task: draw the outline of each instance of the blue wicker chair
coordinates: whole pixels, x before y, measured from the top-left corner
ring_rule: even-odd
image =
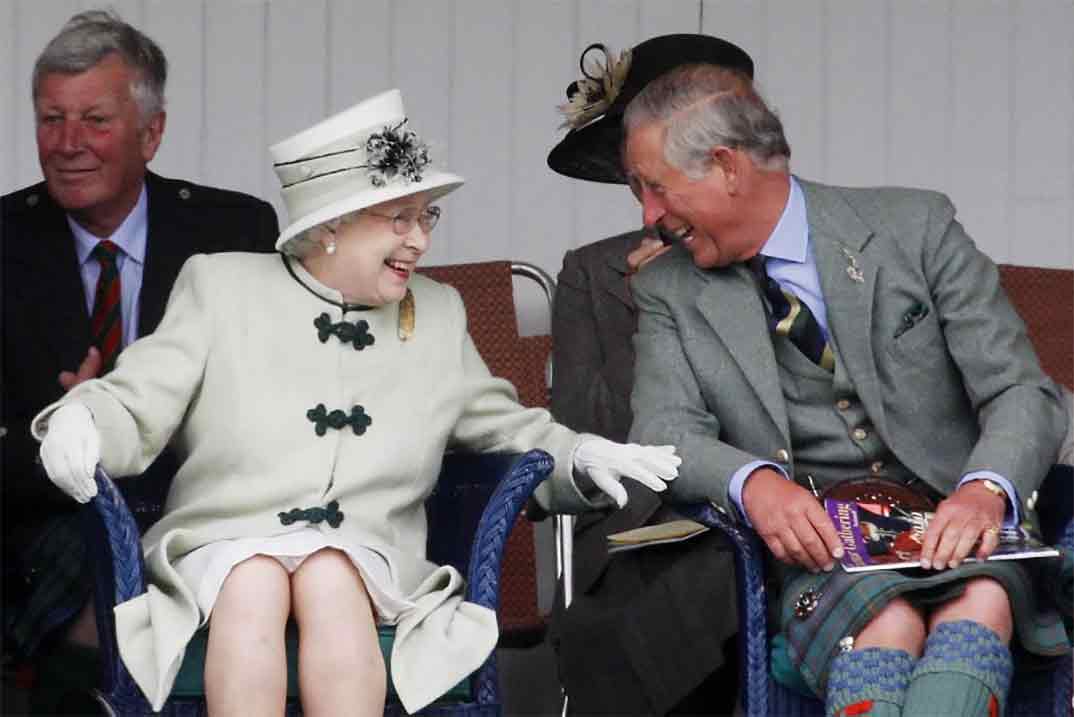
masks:
[[[765,580],[765,545],[753,530],[732,520],[711,505],[685,506],[681,512],[698,521],[723,532],[735,546],[739,617],[742,680],[740,697],[746,717],[765,717],[769,715],[806,716],[824,716],[824,703],[814,697],[805,695],[776,681],[771,674],[771,641],[774,629],[767,624],[768,602]],[[1070,717],[1072,705],[1072,662],[1069,654],[1058,662],[1054,670],[1029,674],[1016,673],[1006,712],[1007,716],[1030,715],[1054,717]],[[1070,466],[1058,466],[1041,490],[1041,512],[1052,509],[1051,524],[1065,525],[1062,533],[1043,536],[1051,543],[1059,543],[1074,551],[1074,522],[1071,518],[1070,486],[1074,481]],[[1044,501],[1042,496],[1056,490],[1066,498]],[[1060,513],[1065,517],[1057,519],[1054,513]]]
[[[520,455],[494,454],[448,454],[444,460],[438,486],[426,504],[429,520],[428,556],[432,561],[455,566],[468,580],[467,599],[496,611],[499,600],[500,564],[508,534],[534,488],[552,472],[553,461],[546,452],[533,451]],[[98,496],[83,508],[84,525],[95,571],[95,603],[101,644],[102,672],[94,697],[109,715],[149,715],[149,705],[120,660],[116,646],[113,606],[146,591],[138,527],[114,483],[98,470]],[[457,715],[492,717],[502,713],[494,652],[479,670],[453,690],[420,713],[427,715]],[[199,690],[205,642],[196,639],[188,650],[175,690],[161,714],[176,717],[205,715],[204,697]],[[288,715],[301,714],[292,674],[289,678]],[[389,678],[389,693],[385,713],[391,716],[405,714],[394,694]],[[381,631],[382,649],[390,646],[391,629]],[[295,643],[288,641],[289,660],[293,659]]]

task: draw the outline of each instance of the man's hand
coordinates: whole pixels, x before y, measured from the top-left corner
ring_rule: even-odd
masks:
[[[629,269],[629,274],[637,273],[645,264],[664,253],[670,249],[670,245],[666,245],[658,239],[650,237],[644,237],[636,248],[627,255],[627,262]]]
[[[939,505],[924,535],[921,558],[921,567],[940,569],[957,567],[969,554],[980,538],[980,544],[975,556],[980,560],[986,559],[995,549],[999,541],[999,533],[1006,507],[1006,500],[984,488],[980,480],[965,483]]]
[[[776,558],[782,562],[799,565],[813,572],[821,570],[830,571],[834,566],[834,560],[842,557],[843,550],[835,529],[827,513],[815,497],[807,490],[787,479],[774,469],[762,467],[755,470],[745,482],[742,494],[743,507],[756,531]]]
[[[98,376],[100,372],[102,361],[99,351],[96,347],[91,346],[82,362],[76,372],[64,371],[59,374],[58,380],[65,391],[69,391],[80,383]]]

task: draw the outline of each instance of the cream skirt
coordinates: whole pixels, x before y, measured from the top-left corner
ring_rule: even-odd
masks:
[[[256,554],[276,558],[292,574],[307,557],[324,548],[334,548],[346,553],[359,572],[374,606],[379,624],[395,625],[404,612],[415,606],[401,594],[391,577],[389,565],[380,553],[364,546],[345,546],[313,528],[306,528],[296,532],[265,538],[244,538],[214,542],[195,550],[176,561],[174,567],[188,587],[194,592],[201,615],[201,627],[206,624],[224,581],[234,566]]]

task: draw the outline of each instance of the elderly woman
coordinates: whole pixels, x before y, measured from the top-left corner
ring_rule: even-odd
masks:
[[[393,90],[365,101],[271,148],[292,222],[278,238],[279,255],[230,254],[194,257],[183,267],[159,331],[127,348],[109,377],[84,383],[34,419],[43,461],[52,481],[81,502],[95,494],[94,466],[118,476],[138,474],[173,439],[185,455],[160,521],[144,535],[144,548],[151,584],[146,593],[115,608],[121,658],[157,710],[168,696],[187,643],[197,629],[211,621],[205,672],[209,712],[219,714],[282,714],[285,696],[284,626],[291,615],[300,627],[299,685],[306,714],[381,714],[385,698],[385,667],[378,648],[376,624],[399,625],[390,671],[404,707],[413,713],[481,664],[498,638],[494,613],[461,599],[462,577],[453,569],[426,561],[424,500],[433,488],[444,449],[458,445],[478,452],[543,448],[556,458],[555,473],[540,495],[555,510],[579,511],[626,498],[618,479],[628,476],[659,490],[676,474],[677,459],[672,448],[623,445],[575,433],[553,422],[545,410],[521,408],[511,384],[491,376],[467,334],[464,308],[456,291],[413,273],[441,213],[431,202],[461,185],[462,179],[430,167],[427,147],[407,128],[401,97]],[[573,476],[584,476],[600,490],[582,492]]]

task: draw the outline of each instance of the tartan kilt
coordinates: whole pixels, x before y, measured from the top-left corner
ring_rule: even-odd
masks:
[[[18,582],[17,589],[6,590],[10,595],[4,606],[4,634],[8,649],[21,658],[32,657],[40,645],[58,629],[75,617],[90,598],[94,586],[79,512],[73,511],[46,520],[33,541],[13,559],[18,564],[15,573],[6,577]]]
[[[942,604],[962,594],[967,579],[983,576],[993,578],[1003,585],[1010,599],[1015,629],[1011,647],[1018,670],[1048,668],[1053,659],[1069,652],[1071,645],[1061,616],[1071,612],[1069,601],[1074,561],[1074,553],[1061,549],[1062,557],[1012,561],[993,561],[964,563],[957,568],[935,572],[918,569],[849,573],[838,568],[829,573],[813,574],[797,567],[786,571],[779,600],[779,623],[786,640],[788,656],[814,694],[823,699],[826,691],[830,662],[839,652],[838,641],[847,636],[856,636],[885,605],[900,596],[919,608]],[[795,610],[797,599],[808,589],[820,594],[816,607],[804,617],[796,617]]]

